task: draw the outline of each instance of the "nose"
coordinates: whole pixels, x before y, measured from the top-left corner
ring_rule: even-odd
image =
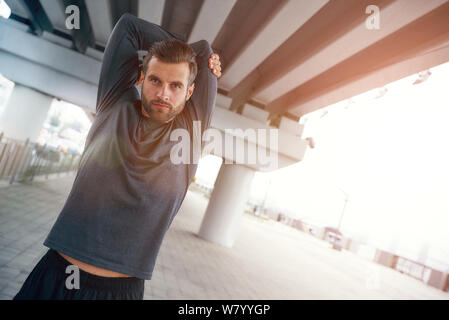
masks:
[[[162,85],[158,91],[157,96],[160,100],[168,102],[169,100],[169,89],[167,85]]]

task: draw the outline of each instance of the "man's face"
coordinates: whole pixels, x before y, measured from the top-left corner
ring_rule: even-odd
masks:
[[[192,94],[194,89],[194,85],[188,86],[188,81],[190,73],[189,65],[187,62],[179,63],[165,63],[159,60],[155,57],[152,57],[148,64],[145,76],[143,80],[141,93],[142,107],[142,111],[143,115],[150,118],[155,121],[162,123],[166,123],[174,119],[174,117],[182,111],[186,102]]]

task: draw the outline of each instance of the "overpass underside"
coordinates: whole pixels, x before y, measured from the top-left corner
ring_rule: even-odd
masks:
[[[276,155],[276,164],[268,169],[259,163],[238,163],[236,154],[225,148],[212,153],[225,159],[221,170],[199,234],[207,239],[228,246],[232,245],[254,172],[258,170],[272,170],[301,161],[309,144],[302,136],[301,116],[340,101],[449,61],[449,0],[319,0],[315,1],[229,0],[161,1],[155,0],[123,2],[118,0],[78,1],[50,1],[6,0],[13,12],[12,19],[0,19],[0,73],[17,84],[7,109],[8,119],[0,120],[15,128],[36,128],[43,117],[37,116],[48,111],[50,101],[46,96],[59,98],[80,106],[94,113],[103,50],[113,26],[122,13],[130,12],[142,18],[161,25],[168,30],[184,35],[189,43],[205,38],[220,55],[223,63],[223,75],[220,80],[215,114],[210,125],[224,137],[243,142],[245,150],[260,149]],[[259,139],[229,129],[277,130],[276,144],[261,143]],[[80,10],[81,29],[68,29],[66,23],[72,12],[66,13],[65,9],[74,3]],[[31,100],[35,106],[26,121],[20,116]],[[14,124],[10,119],[22,119]]]

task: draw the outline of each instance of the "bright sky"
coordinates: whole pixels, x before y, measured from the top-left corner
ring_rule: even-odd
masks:
[[[69,123],[72,121],[76,120],[82,124],[82,134],[86,137],[91,125],[91,121],[83,110],[78,106],[65,101],[54,98],[52,102],[51,106],[48,112],[46,122],[49,122],[53,115],[59,115],[59,119],[60,119],[62,123]]]
[[[324,226],[337,226],[344,206],[346,192],[349,198],[341,228],[345,234],[389,251],[395,252],[414,260],[419,260],[438,269],[449,269],[449,141],[449,63],[430,69],[431,74],[427,81],[417,85],[411,85],[417,78],[416,74],[385,86],[388,90],[384,96],[376,99],[377,89],[352,98],[353,104],[346,100],[304,116],[300,121],[305,124],[303,137],[313,137],[316,145],[315,149],[307,149],[304,161],[271,173],[257,173],[252,186],[252,198],[264,199],[270,178],[271,182],[267,200],[269,205],[284,209],[289,215]],[[209,179],[215,179],[221,161],[208,156],[200,162],[198,175],[208,174]]]
[[[90,127],[91,122],[86,114],[80,107],[65,101],[56,99],[53,99],[50,109],[48,113],[48,119],[54,113],[60,112],[60,117],[61,121],[65,122],[69,122],[74,119],[76,119],[82,123],[85,127]]]

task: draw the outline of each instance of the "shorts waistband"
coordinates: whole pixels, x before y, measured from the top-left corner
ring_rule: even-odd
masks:
[[[126,290],[143,290],[144,286],[144,279],[140,279],[135,277],[105,277],[89,273],[79,268],[78,267],[80,278],[80,287],[88,287],[103,290],[111,290],[115,291]],[[70,274],[65,272],[68,265],[74,265],[60,255],[57,251],[53,249],[49,249],[46,255],[49,263],[57,268],[62,277],[67,278]]]

